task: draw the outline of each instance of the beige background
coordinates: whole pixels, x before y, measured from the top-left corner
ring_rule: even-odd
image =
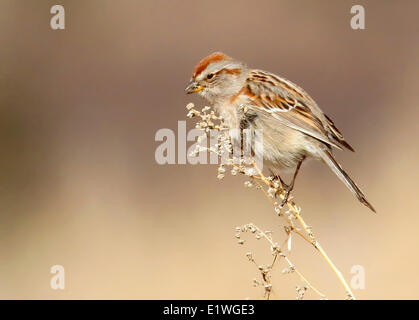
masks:
[[[256,67],[277,73],[301,85],[335,121],[357,152],[338,152],[337,157],[362,188],[378,211],[376,216],[359,204],[339,180],[321,163],[306,163],[297,182],[295,195],[321,243],[348,279],[352,265],[363,265],[366,272],[366,289],[354,291],[360,299],[418,299],[418,168],[418,36],[418,1],[356,1],[366,8],[366,31],[354,31],[349,27],[351,1],[63,1],[66,11],[66,31],[51,31],[49,8],[57,1],[1,0],[0,5],[0,219],[0,298],[82,299],[87,298],[193,299],[208,298],[236,299],[261,297],[261,291],[252,287],[252,279],[259,274],[245,258],[247,248],[237,245],[234,235],[236,226],[253,222],[282,239],[283,232],[267,201],[257,191],[243,188],[243,178],[228,178],[220,183],[216,178],[216,167],[183,165],[161,166],[154,161],[155,132],[162,127],[176,130],[178,120],[185,119],[185,105],[191,100],[201,105],[199,98],[184,95],[183,90],[197,61],[212,51],[221,50]],[[306,243],[295,240],[291,257],[301,271],[330,298],[344,298],[342,288],[324,262]],[[295,285],[302,284],[295,275],[281,275],[282,263],[273,274],[276,298],[295,299]],[[66,273],[66,290],[54,291],[49,287],[51,265],[64,265]],[[267,263],[267,247],[260,245],[254,252],[261,262]]]

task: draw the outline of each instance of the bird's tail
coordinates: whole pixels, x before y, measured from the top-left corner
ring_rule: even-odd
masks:
[[[376,212],[372,205],[368,202],[364,194],[356,184],[342,168],[337,162],[336,160],[329,150],[322,149],[318,152],[324,162],[326,163],[339,178],[352,192],[356,196],[359,201],[370,209],[374,212]]]

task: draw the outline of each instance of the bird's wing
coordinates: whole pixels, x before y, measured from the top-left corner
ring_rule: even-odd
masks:
[[[269,114],[278,121],[294,129],[304,133],[329,145],[341,149],[343,146],[353,151],[352,147],[346,143],[342,135],[331,120],[324,114],[309,95],[304,90],[293,83],[280,77],[264,71],[256,70],[252,70],[247,77],[246,88],[247,94],[258,110]]]

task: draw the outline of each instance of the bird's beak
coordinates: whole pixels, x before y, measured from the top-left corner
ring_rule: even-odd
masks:
[[[198,92],[202,90],[203,89],[197,82],[192,79],[185,89],[185,92],[188,94],[190,94]]]

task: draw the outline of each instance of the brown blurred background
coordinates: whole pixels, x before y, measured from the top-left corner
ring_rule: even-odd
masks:
[[[243,188],[243,178],[229,177],[220,182],[216,177],[216,166],[169,165],[161,166],[155,162],[155,132],[161,128],[177,129],[177,120],[185,120],[185,105],[191,101],[203,106],[199,98],[184,95],[183,90],[197,61],[212,51],[220,50],[255,67],[277,73],[301,85],[333,119],[357,152],[338,152],[337,157],[362,188],[378,211],[376,216],[362,206],[325,165],[312,162],[306,164],[296,184],[295,196],[318,239],[348,280],[352,265],[364,265],[366,274],[366,289],[353,291],[360,299],[419,299],[418,212],[418,108],[419,6],[417,1],[203,1],[41,1],[1,0],[0,5],[0,252],[0,298],[80,299],[89,298],[163,299],[210,298],[230,299],[261,298],[261,290],[252,287],[252,279],[259,274],[244,256],[249,247],[240,247],[234,238],[236,226],[252,222],[264,229],[274,230],[274,238],[283,239],[283,231],[269,204],[260,192]],[[325,263],[308,244],[296,240],[291,257],[301,271],[331,299],[345,298],[341,286]],[[296,275],[281,275],[282,262],[273,274],[276,298],[296,298],[295,285],[302,285]],[[55,4],[63,4],[66,11],[66,30],[54,31],[50,29],[50,7]],[[355,4],[363,4],[366,11],[366,30],[353,31],[350,27],[350,7]],[[57,264],[64,266],[66,273],[65,291],[50,289],[50,267]],[[253,254],[266,264],[268,246],[260,246]]]

